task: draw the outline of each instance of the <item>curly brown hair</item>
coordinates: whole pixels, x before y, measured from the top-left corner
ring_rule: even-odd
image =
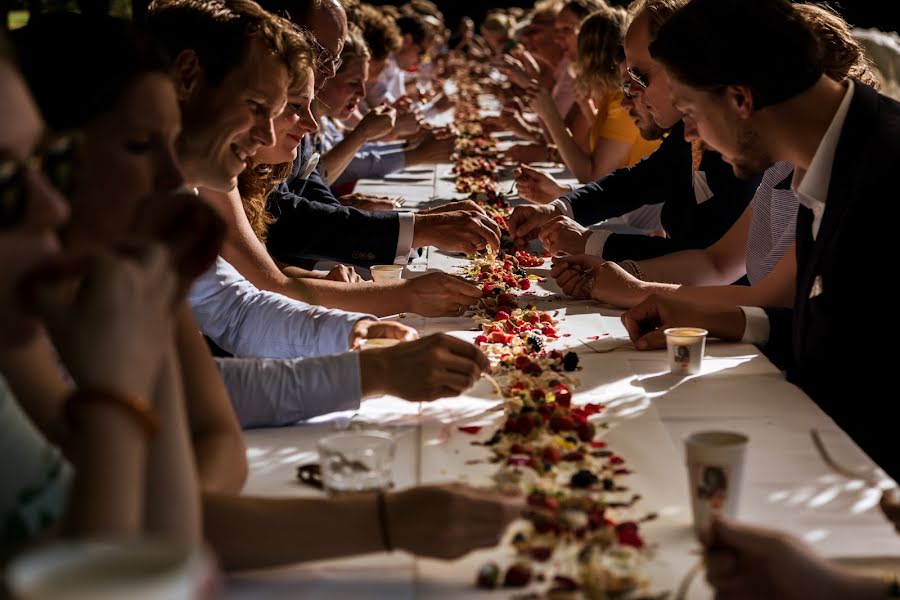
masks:
[[[356,14],[357,18],[357,25],[362,29],[364,37],[374,60],[383,60],[402,46],[402,36],[394,18],[370,4],[361,4]]]
[[[277,220],[268,210],[267,201],[268,195],[292,174],[292,163],[288,162],[275,165],[265,164],[260,164],[249,167],[241,173],[238,179],[238,188],[246,216],[256,236],[261,242],[265,244],[268,228]]]
[[[794,7],[807,25],[820,40],[824,48],[824,60],[825,74],[839,82],[847,78],[854,79],[877,90],[881,84],[873,69],[873,62],[861,45],[852,34],[851,26],[831,8],[826,5],[807,3],[795,3]]]

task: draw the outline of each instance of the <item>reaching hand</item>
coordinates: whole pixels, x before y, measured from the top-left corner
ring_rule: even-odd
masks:
[[[489,246],[496,250],[499,249],[501,231],[496,223],[482,212],[472,211],[453,211],[449,212],[420,214],[415,216],[414,237],[414,247],[430,245],[443,250],[469,254],[481,251]]]
[[[64,363],[79,386],[129,394],[149,401],[161,367],[163,357],[172,339],[172,318],[176,297],[177,277],[171,266],[168,253],[160,244],[143,244],[116,255],[105,253],[87,259],[80,282],[48,272],[42,276],[36,274],[35,304]]]
[[[439,398],[458,396],[474,384],[490,366],[484,354],[471,343],[445,334],[436,334],[418,340],[389,347],[362,351],[360,355],[360,365],[364,390],[378,391],[415,402],[435,400]]]
[[[564,293],[578,299],[592,298],[599,301],[622,307],[631,307],[643,300],[649,294],[644,288],[645,284],[628,273],[616,263],[605,261],[597,257],[585,255],[556,258],[551,273]]]
[[[379,139],[389,134],[395,127],[397,116],[397,111],[393,108],[385,106],[379,106],[370,111],[365,115],[357,126],[361,131],[365,139],[370,141]]]
[[[433,135],[427,135],[416,148],[408,151],[409,160],[407,160],[407,164],[411,165],[416,164],[422,164],[427,165],[451,161],[450,157],[454,150],[456,141],[456,137],[437,137]]]
[[[477,303],[481,297],[481,289],[474,285],[460,278],[444,273],[430,273],[413,279],[404,280],[404,286],[409,296],[412,300],[412,312],[428,317],[437,317],[457,315],[461,315],[472,305]]]
[[[874,598],[885,597],[885,586],[880,581],[847,574],[815,554],[808,546],[797,539],[780,532],[748,526],[718,518],[712,524],[710,533],[705,541],[707,579],[716,592],[716,598],[742,599],[801,600],[812,598],[819,600],[834,600],[850,598]]]
[[[745,317],[740,307],[717,306],[697,304],[667,296],[652,295],[622,315],[622,321],[637,349],[642,350],[666,347],[664,329],[672,327],[697,327],[707,329],[710,336],[726,340],[736,341],[742,338],[745,325]]]
[[[359,193],[353,193],[338,198],[342,205],[368,211],[381,212],[392,211],[395,207],[395,203],[393,199],[383,196],[377,196]]]
[[[483,208],[481,208],[478,204],[471,200],[462,200],[460,201],[450,202],[446,204],[436,207],[420,211],[420,214],[437,214],[458,211],[472,211],[486,214]]]
[[[527,91],[528,102],[533,111],[546,120],[549,115],[558,110],[549,89],[534,82]]]
[[[447,560],[456,559],[476,549],[496,546],[500,541],[509,523],[519,517],[524,507],[522,499],[499,495],[496,491],[481,490],[458,484],[435,486],[422,486],[390,494],[387,498],[387,508],[391,537],[397,547],[416,555]]]
[[[512,239],[519,245],[522,246],[529,241],[536,238],[542,226],[558,215],[556,207],[549,205],[521,205],[514,208],[507,221]]]
[[[334,266],[324,278],[326,280],[353,283],[357,283],[363,281],[361,277],[355,271],[354,267],[340,264]]]
[[[378,321],[367,319],[362,319],[355,324],[350,333],[349,347],[352,351],[360,348],[362,341],[368,339],[380,339],[384,338],[395,339],[402,341],[410,341],[418,339],[418,334],[414,329],[396,322],[390,321]]]
[[[563,216],[558,216],[547,222],[541,229],[537,236],[547,251],[555,255],[574,255],[583,254],[591,232],[570,218]]]
[[[561,184],[552,176],[523,164],[519,166],[516,172],[518,193],[520,197],[538,204],[547,204],[570,192],[570,188]]]

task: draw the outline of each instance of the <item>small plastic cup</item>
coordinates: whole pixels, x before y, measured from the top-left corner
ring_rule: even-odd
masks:
[[[326,491],[332,495],[389,490],[393,483],[393,467],[396,445],[392,436],[386,432],[370,431],[368,432],[345,432],[327,436],[320,439],[317,444],[319,456],[322,484]]]
[[[705,343],[708,331],[704,329],[691,327],[668,328],[664,331],[666,338],[670,371],[675,374],[685,375],[698,373],[701,369],[705,347]]]
[[[714,514],[722,514],[730,518],[737,518],[746,451],[749,441],[747,436],[738,432],[720,431],[703,431],[692,434],[685,442],[686,454],[695,531],[698,535],[708,529]]]
[[[398,280],[402,280],[403,269],[403,265],[398,265],[392,264],[390,265],[373,265],[370,269],[373,281],[378,282],[382,282]]]

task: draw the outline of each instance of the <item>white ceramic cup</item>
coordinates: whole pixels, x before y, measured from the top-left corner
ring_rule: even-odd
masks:
[[[746,451],[750,439],[745,435],[737,432],[719,431],[704,431],[692,434],[685,441],[687,463],[695,531],[699,534],[708,528],[714,514],[722,514],[730,518],[737,518]]]
[[[6,571],[6,580],[14,598],[25,600],[154,600],[162,598],[169,600],[200,600],[211,599],[218,596],[218,579],[215,564],[206,551],[199,549],[190,549],[155,541],[139,540],[108,542],[60,542],[23,554],[11,562]]]
[[[392,265],[373,265],[370,269],[373,281],[377,282],[381,282],[397,280],[401,280],[403,272],[403,265]]]
[[[671,373],[684,375],[698,373],[701,368],[705,347],[705,343],[708,331],[704,329],[689,327],[667,328],[664,332],[666,336],[669,366]]]

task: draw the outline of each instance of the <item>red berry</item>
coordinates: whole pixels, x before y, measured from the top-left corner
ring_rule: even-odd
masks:
[[[551,323],[553,322],[553,318],[549,313],[543,312],[542,312],[540,316],[540,321],[543,322],[547,323]]]
[[[510,317],[509,313],[506,312],[501,310],[496,313],[495,318],[496,320],[503,321],[507,321]]]
[[[488,339],[485,335],[480,335],[476,337],[475,342],[476,344],[480,344],[487,343]]]
[[[523,290],[527,290],[530,288],[531,284],[529,280],[524,278],[520,280],[519,280],[518,284],[519,288]]]
[[[557,404],[561,406],[569,406],[571,403],[571,392],[565,387],[559,384],[553,391]]]
[[[575,429],[576,425],[572,418],[566,415],[558,414],[554,414],[550,420],[550,426],[552,430],[556,432],[563,431],[570,431]]]

